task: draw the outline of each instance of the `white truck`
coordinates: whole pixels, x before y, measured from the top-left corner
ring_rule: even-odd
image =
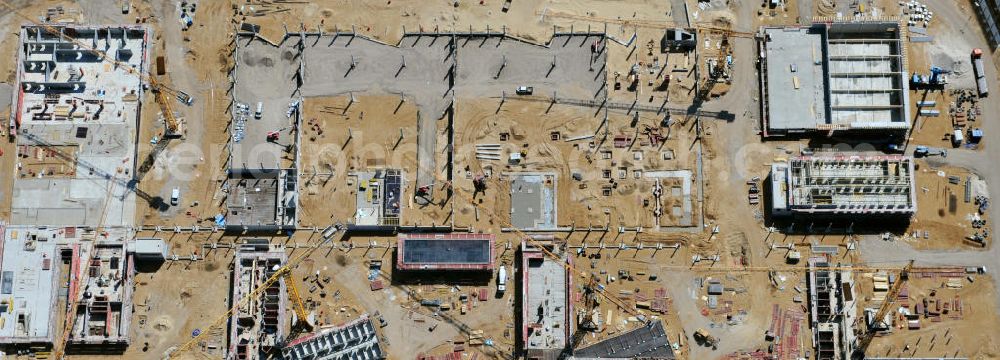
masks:
[[[256,110],[254,115],[255,119],[261,119],[262,115],[263,106],[262,102],[258,102],[257,105]]]
[[[498,273],[497,284],[497,289],[498,293],[502,295],[506,291],[507,274],[505,266],[500,266]]]
[[[952,143],[953,147],[957,147],[961,146],[964,141],[964,134],[962,130],[960,129],[955,129],[952,135]]]

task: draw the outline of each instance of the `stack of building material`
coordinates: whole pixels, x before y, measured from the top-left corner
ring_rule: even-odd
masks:
[[[873,275],[874,293],[872,299],[875,302],[881,302],[885,301],[887,293],[889,289],[889,279],[888,274],[884,273],[877,273]]]
[[[476,158],[479,160],[500,160],[501,144],[476,144]]]
[[[961,320],[963,316],[963,309],[962,302],[958,296],[956,295],[953,300],[953,305],[952,307],[951,318]]]
[[[652,304],[651,309],[662,314],[667,314],[669,307],[669,298],[667,292],[665,288],[659,288],[654,291],[654,297],[652,300]]]
[[[58,120],[64,120],[69,116],[70,112],[70,106],[66,105],[58,105],[54,107],[53,113],[57,121]]]
[[[963,288],[964,284],[962,280],[963,279],[955,278],[949,278],[945,285],[949,288],[958,289],[959,289]]]
[[[478,346],[483,345],[484,341],[484,330],[471,330],[468,336],[469,341],[468,342],[470,346]]]

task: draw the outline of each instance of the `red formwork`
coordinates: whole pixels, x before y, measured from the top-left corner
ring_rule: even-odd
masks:
[[[496,250],[495,245],[495,235],[482,233],[466,233],[432,234],[400,234],[397,241],[396,254],[396,268],[400,270],[430,270],[434,271],[447,270],[470,271],[492,271],[495,267]],[[457,261],[453,262],[445,261],[430,262],[426,261],[406,261],[408,252],[414,251],[411,246],[412,240],[420,240],[424,245],[429,241],[459,241],[466,242],[472,240],[488,242],[488,259],[483,259],[483,261],[471,262]]]

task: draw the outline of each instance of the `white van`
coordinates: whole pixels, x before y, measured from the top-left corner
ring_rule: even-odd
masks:
[[[261,119],[262,115],[262,109],[263,105],[262,102],[258,102],[257,105],[256,110],[254,115],[255,119]]]
[[[173,188],[172,190],[170,200],[171,205],[175,205],[174,206],[178,205],[179,201],[180,192],[179,188]]]
[[[506,289],[507,274],[505,266],[500,266],[498,276],[497,285],[497,289],[498,293],[502,294]]]

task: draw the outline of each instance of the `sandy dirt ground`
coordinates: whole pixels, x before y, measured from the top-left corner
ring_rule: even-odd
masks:
[[[398,41],[404,27],[407,31],[464,30],[471,26],[478,31],[485,31],[487,24],[494,31],[501,31],[505,25],[509,33],[530,40],[541,41],[550,37],[554,26],[567,31],[572,24],[580,31],[588,26],[579,19],[557,17],[551,14],[568,14],[576,16],[616,19],[658,20],[672,11],[670,3],[650,0],[636,0],[608,2],[594,0],[578,1],[542,1],[513,3],[507,12],[502,11],[503,1],[496,0],[479,2],[471,1],[433,1],[418,5],[405,2],[373,2],[357,0],[350,0],[335,6],[325,6],[316,3],[302,4],[282,4],[274,6],[258,6],[264,16],[247,16],[247,21],[266,25],[261,33],[270,38],[280,37],[283,32],[281,24],[286,24],[293,32],[301,25],[312,30],[321,25],[326,31],[352,29],[369,34],[377,39],[389,43]],[[609,26],[609,33],[619,29],[624,26]],[[249,8],[243,8],[245,13],[250,14]]]
[[[306,99],[304,107],[304,126],[301,163],[305,192],[301,206],[305,209],[299,222],[304,226],[324,226],[333,220],[353,219],[358,182],[352,174],[377,169],[402,169],[405,179],[403,192],[405,199],[414,199],[416,189],[417,159],[417,135],[414,130],[417,123],[417,107],[400,96],[355,96],[355,103],[350,104],[350,96]],[[421,224],[425,225],[446,223],[450,208],[444,191],[434,193],[433,203],[423,207],[411,201],[404,202],[401,223],[405,225]],[[441,151],[434,151],[442,159],[437,162],[443,165],[445,157]],[[439,183],[443,184],[447,178],[440,170]],[[330,206],[330,204],[342,204],[346,206]]]
[[[173,140],[156,156],[152,167],[140,183],[139,188],[155,198],[168,199],[173,188],[179,188],[183,198],[179,206],[169,206],[162,203],[155,203],[137,207],[137,222],[141,224],[155,224],[167,222],[188,225],[210,225],[207,220],[221,212],[221,195],[219,187],[224,174],[225,154],[224,145],[228,135],[227,122],[216,120],[226,116],[228,80],[227,75],[232,62],[229,58],[232,34],[230,23],[223,21],[208,21],[210,14],[224,14],[229,5],[224,2],[207,2],[200,5],[194,15],[195,25],[187,30],[182,30],[177,21],[167,20],[180,16],[179,5],[170,3],[138,3],[130,16],[148,17],[154,24],[155,41],[151,46],[150,58],[165,56],[167,65],[167,75],[158,79],[172,88],[186,92],[196,99],[191,107],[177,102],[170,104],[184,124],[185,134],[182,139]],[[150,142],[155,138],[161,141],[164,127],[158,116],[161,112],[150,93],[145,102],[139,141],[139,164],[145,162],[156,146]]]
[[[976,197],[985,194],[985,183],[976,176],[964,169],[945,166],[935,166],[927,164],[921,166],[917,173],[917,199],[920,210],[917,217],[903,236],[903,240],[918,248],[941,249],[951,249],[960,247],[981,248],[980,244],[966,239],[983,229],[971,227],[974,219],[988,220],[985,215],[979,213]],[[970,202],[965,202],[965,186],[971,176]],[[960,181],[957,185],[949,182],[949,177],[958,177]],[[928,238],[924,239],[924,232],[928,233]]]
[[[201,249],[204,243],[218,240],[218,235],[158,234],[150,232],[139,236],[161,236],[170,242],[173,253],[182,254],[204,254],[204,260],[167,262],[154,272],[143,272],[136,276],[136,289],[134,293],[135,312],[133,316],[133,343],[123,355],[127,358],[143,358],[157,356],[188,341],[196,329],[206,329],[210,335],[200,344],[195,344],[195,349],[210,357],[221,357],[226,347],[226,337],[225,326],[213,330],[207,327],[218,320],[220,315],[226,313],[229,307],[229,294],[231,279],[232,251],[218,250],[207,253]],[[184,354],[189,358],[194,358],[192,354]]]
[[[663,169],[691,170],[694,165],[693,155],[686,149],[690,144],[690,134],[678,123],[667,129],[659,128],[659,118],[651,114],[640,116],[639,122],[631,127],[632,117],[621,114],[609,114],[607,127],[611,131],[605,141],[602,130],[597,130],[603,121],[603,113],[595,117],[593,109],[582,108],[514,98],[500,106],[499,101],[471,100],[461,103],[457,116],[463,120],[456,128],[456,169],[472,175],[492,174],[486,194],[476,205],[499,214],[510,214],[510,202],[507,196],[494,196],[494,191],[508,191],[509,185],[504,178],[504,174],[529,173],[557,173],[558,215],[557,225],[602,226],[610,222],[612,227],[622,226],[654,228],[656,223],[652,209],[655,200],[651,192],[655,181],[637,173]],[[501,160],[486,160],[475,157],[476,144],[501,144]],[[456,202],[459,224],[475,220],[475,213],[466,198]],[[683,204],[683,196],[663,196],[662,205],[667,209]],[[681,219],[667,212],[660,220],[662,227],[679,226]],[[664,179],[661,185],[667,190],[684,185],[678,177]],[[654,144],[648,135],[641,134],[647,129],[651,129],[669,139]],[[518,165],[511,165],[505,161],[511,153],[526,154]],[[464,186],[463,192],[472,194],[472,182],[460,175],[457,185]],[[613,143],[616,135],[633,139],[616,148]],[[598,131],[600,135],[573,141],[566,140],[593,134]],[[510,135],[506,140],[501,140],[501,133]],[[582,180],[575,180],[572,174],[578,174]],[[604,189],[611,189],[609,196],[604,194]],[[500,223],[505,227],[510,217]]]
[[[905,284],[908,294],[906,303],[898,302],[896,306],[906,306],[911,313],[915,313],[916,304],[928,300],[930,309],[936,309],[939,300],[942,304],[939,311],[947,308],[942,303],[953,303],[957,298],[961,303],[961,311],[956,311],[953,307],[938,318],[919,316],[920,329],[914,330],[908,329],[906,321],[898,315],[894,317],[892,334],[876,337],[870,346],[871,353],[878,356],[913,357],[936,357],[943,356],[977,358],[996,358],[1000,349],[990,340],[996,335],[996,331],[990,330],[998,320],[996,313],[980,304],[990,304],[990,299],[996,292],[991,282],[980,276],[971,275],[971,281],[963,277],[949,279],[942,277],[913,277]],[[867,300],[873,291],[871,276],[859,278],[858,285]]]

